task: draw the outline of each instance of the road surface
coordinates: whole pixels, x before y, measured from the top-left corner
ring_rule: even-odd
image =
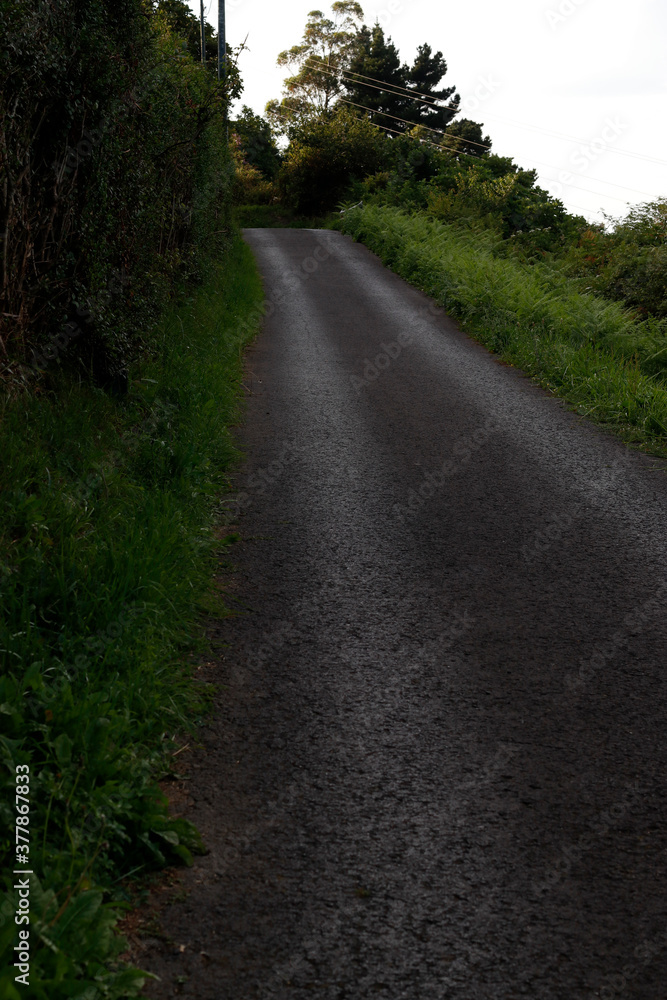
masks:
[[[219,624],[220,659],[212,676],[224,685],[190,771],[191,817],[200,825],[211,852],[184,876],[188,897],[168,908],[163,925],[171,944],[148,946],[142,964],[163,978],[147,990],[149,996],[229,1000],[385,998],[389,1000],[587,1000],[592,997],[656,1000],[667,996],[667,688],[667,481],[659,461],[631,452],[465,336],[435,304],[382,266],[370,252],[338,233],[312,230],[246,230],[265,282],[268,316],[247,363],[248,413],[240,437],[248,458],[238,484],[238,522],[244,541],[237,549],[231,596],[242,613]]]

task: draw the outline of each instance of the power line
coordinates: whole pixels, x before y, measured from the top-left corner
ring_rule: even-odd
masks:
[[[443,105],[443,98],[438,98],[433,95],[427,95],[416,90],[402,87],[400,85],[387,83],[372,77],[349,70],[341,70],[341,74],[345,73],[348,77],[355,76],[381,84],[383,86],[374,88],[401,97],[406,97],[428,103],[435,107],[443,106],[443,110],[447,109],[456,111],[460,111],[460,105]],[[320,70],[324,71],[322,67],[325,65],[322,60],[322,66],[315,67]],[[317,56],[311,56],[310,58],[319,61]],[[349,82],[354,83],[359,82],[350,78]]]
[[[591,142],[593,140],[586,140],[537,126],[524,124],[495,114],[486,112],[485,117],[495,118],[498,120],[520,128],[584,144]],[[421,99],[414,95],[422,92],[411,91],[406,88],[398,88],[398,85],[386,84],[376,78],[364,76],[364,79],[373,81],[382,86],[374,86],[374,89],[391,93],[390,87],[394,87],[405,92],[396,96],[405,96],[417,101]],[[608,151],[623,155],[641,159],[662,165],[667,165],[667,161],[630,151],[616,149],[608,146]],[[458,106],[444,105],[446,109],[455,110],[459,113],[462,109]],[[357,83],[361,86],[373,86],[372,83],[366,84],[353,80],[349,81],[353,83]],[[440,99],[431,97],[427,100],[442,103]],[[318,65],[317,69],[322,72],[327,72],[323,67]],[[342,69],[341,74],[350,72]]]
[[[585,140],[555,131],[534,126],[529,126],[511,119],[504,118],[497,115],[492,114],[484,116],[498,119],[498,120],[522,129],[539,132],[553,137],[560,138],[586,145],[596,140]],[[610,146],[606,146],[605,151],[644,160],[655,163],[660,165],[667,166],[667,161],[630,151],[617,149]]]
[[[465,139],[459,136],[429,127],[420,123],[411,122],[398,116],[385,112],[375,110],[348,100],[344,98],[339,98],[340,102],[346,104],[371,112],[373,114],[379,114],[415,127],[423,128],[437,135],[449,136],[451,138],[457,140],[463,139],[463,141],[471,143],[472,145],[479,146],[486,150],[492,147]],[[457,147],[443,147],[455,150]]]
[[[371,83],[364,83],[359,81],[349,80],[353,83],[359,83],[360,86],[364,86],[397,96],[404,97],[417,101],[421,104],[425,103],[424,99],[411,92],[401,93],[397,93],[390,89],[388,85],[376,86]],[[324,68],[324,64],[313,67],[319,72],[326,73],[332,76],[339,77],[338,73],[332,70]],[[341,71],[341,78],[344,82],[345,78],[342,74],[348,71]],[[432,103],[430,107],[435,107]],[[379,84],[383,81],[377,81]]]
[[[584,177],[594,182],[605,184],[637,194],[644,195],[649,198],[655,197],[652,193],[637,189],[632,188],[615,182],[610,182],[600,178],[590,176],[579,171],[568,170],[567,172],[577,177]],[[533,162],[545,167],[556,170],[561,169],[561,167],[531,157]],[[567,184],[563,180],[558,183]],[[603,192],[599,193],[604,196]]]
[[[449,147],[444,147],[431,142],[428,140],[422,140],[414,136],[406,135],[406,133],[400,132],[387,126],[380,126],[373,122],[369,123],[381,131],[390,131],[399,136],[403,136],[421,144],[426,144],[441,151],[449,149]],[[287,122],[293,121],[292,117],[281,112],[277,109],[273,109],[271,114],[275,114]],[[592,210],[576,204],[567,199],[570,206],[586,213],[590,213]]]
[[[485,145],[445,131],[434,129],[428,126],[415,123],[392,114],[363,106],[346,98],[340,97],[340,102],[369,112],[373,114],[378,114],[407,124],[424,128],[437,135],[449,136],[453,139],[462,139],[469,144],[477,146],[485,150],[491,149],[491,146]],[[600,192],[575,184],[571,184],[567,185],[578,189],[627,204],[627,200],[613,195]],[[600,180],[601,183],[605,183],[638,194],[643,194],[650,198],[652,196],[648,193],[637,189],[628,188],[623,185],[616,185],[612,182],[608,182]],[[545,163],[544,161],[535,160],[533,161],[554,170],[558,169],[557,165]],[[451,147],[438,144],[438,148],[449,149],[453,151],[458,151],[456,147]],[[569,171],[580,177],[588,177],[580,172],[575,172]],[[556,179],[546,178],[550,182]],[[599,180],[596,178],[589,178],[592,180]]]
[[[420,142],[425,142],[432,147],[442,151],[453,152],[463,152],[456,147],[446,146],[441,143],[437,143],[427,140],[421,140],[416,136],[411,136],[392,128],[388,126],[379,125],[373,121],[369,123],[382,130],[390,131],[394,134],[416,140]],[[603,193],[575,184],[569,184],[568,186],[573,187],[579,190],[594,194],[600,197],[618,201],[624,204],[628,203],[626,199]],[[351,105],[364,110],[373,110],[341,98],[341,102]],[[391,118],[395,118],[399,121],[407,121],[384,112],[379,113]],[[439,134],[435,129],[429,129],[428,130]],[[464,154],[465,155],[475,155],[479,158],[480,154]],[[545,178],[546,182],[552,180],[551,178]],[[290,120],[287,116],[283,116],[285,120]],[[551,167],[554,165],[544,164]],[[517,168],[523,171],[523,168]],[[451,138],[459,138],[453,136]],[[426,126],[421,127],[428,128]]]
[[[386,115],[400,121],[406,122],[407,124],[416,125],[421,123],[410,122],[394,115],[374,109],[366,108],[360,105],[354,105],[374,113]],[[462,137],[447,132],[443,129],[439,130],[430,128],[429,126],[423,125],[422,127],[431,129],[430,130],[446,136],[450,135],[454,139],[458,139]],[[464,140],[471,144],[487,150],[492,147],[469,139]],[[338,76],[333,71],[325,70],[321,67],[317,67],[320,72],[330,73],[331,75]],[[345,103],[353,104],[355,103],[342,98],[338,99]],[[419,97],[410,98],[416,100],[422,103]],[[370,84],[362,84],[362,86],[374,86]],[[384,90],[380,86],[373,89]]]
[[[481,154],[466,153],[458,148],[450,146],[413,136],[385,125],[379,125],[374,122],[369,122],[375,127],[381,130],[391,132],[396,135],[406,137],[436,149],[443,152],[454,152],[463,153],[463,155],[474,156],[479,159]],[[620,202],[623,204],[629,204],[628,200],[609,194],[575,184],[570,183],[566,186],[594,194],[602,198],[606,198]],[[389,118],[409,124],[415,124],[397,116],[384,112],[375,112],[374,110],[347,100],[344,98],[340,98],[341,103],[344,103],[372,113],[377,113]],[[630,188],[626,188],[622,185],[615,185],[620,188],[651,197],[647,192],[643,192]],[[534,161],[552,169],[559,169],[555,165],[544,163],[544,161]],[[444,134],[427,126],[420,126],[437,135]],[[574,207],[586,211],[592,211],[589,209],[585,209],[567,200]],[[608,182],[595,178],[589,178],[594,181],[600,180],[601,183],[605,183],[614,186],[612,182]],[[453,139],[458,139],[462,138],[445,132],[444,135],[449,136]],[[288,121],[293,120],[288,116],[282,114],[283,119]],[[576,176],[582,177],[589,176],[574,171]],[[554,182],[553,178],[543,178],[547,182]],[[524,169],[517,165],[518,169],[523,171]],[[472,140],[463,140],[470,143]],[[491,147],[484,146],[483,148],[487,149]],[[478,143],[472,143],[475,145],[482,145]]]
[[[404,132],[385,126],[378,125],[376,122],[368,121],[372,126],[382,131],[388,131],[400,136],[404,136],[413,141],[431,146],[436,149],[447,152],[462,152],[454,147],[445,146],[442,144],[437,144],[427,139],[421,139],[416,136],[409,135]],[[271,114],[276,114],[284,120],[289,122],[293,120],[291,116],[285,114],[281,114],[278,109],[273,109]],[[463,155],[477,156],[478,159],[480,154],[469,154],[463,153]],[[453,136],[451,138],[459,138]]]

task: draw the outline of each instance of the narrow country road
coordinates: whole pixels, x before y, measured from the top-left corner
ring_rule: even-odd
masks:
[[[667,996],[667,558],[667,481],[660,462],[629,451],[470,340],[431,301],[386,269],[367,250],[337,233],[312,230],[246,230],[263,275],[269,315],[247,361],[248,413],[240,437],[248,459],[239,480],[238,523],[244,540],[234,551],[233,596],[244,613],[220,623],[217,708],[190,771],[191,817],[202,829],[211,852],[184,875],[188,896],[168,909],[163,924],[171,945],[147,944],[142,963],[163,978],[146,989],[150,997],[186,996],[206,1000],[366,1000],[515,1000],[659,1000]]]

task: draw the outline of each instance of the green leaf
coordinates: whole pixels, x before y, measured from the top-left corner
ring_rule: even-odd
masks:
[[[66,733],[61,733],[55,740],[53,745],[58,763],[64,766],[71,762],[71,754],[73,745],[72,741]]]

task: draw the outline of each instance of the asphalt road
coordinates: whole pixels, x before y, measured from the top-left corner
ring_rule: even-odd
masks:
[[[239,481],[237,572],[228,583],[241,614],[219,624],[220,659],[212,675],[224,685],[190,771],[191,812],[211,850],[184,877],[189,896],[164,914],[168,945],[148,944],[142,964],[163,977],[146,992],[218,1000],[385,998],[389,1000],[580,1000],[658,1000],[667,996],[667,690],[667,481],[660,462],[635,453],[573,413],[459,331],[448,317],[346,236],[315,230],[246,230],[265,282],[269,316],[247,359],[248,415],[240,435],[248,460]]]

